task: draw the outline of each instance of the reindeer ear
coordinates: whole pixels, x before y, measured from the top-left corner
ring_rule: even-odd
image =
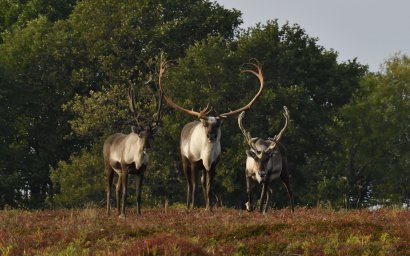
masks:
[[[131,125],[131,129],[133,133],[139,134],[142,130],[141,128],[133,125],[132,127]]]
[[[254,152],[250,150],[246,150],[246,154],[247,156],[255,159],[257,157],[255,153],[256,152]]]
[[[200,120],[203,126],[206,127],[208,126],[208,123],[206,119],[202,118],[200,118]]]
[[[152,132],[152,136],[153,136],[160,132],[161,128],[161,126],[157,126],[155,127],[151,130]]]
[[[221,126],[224,120],[223,118],[219,117],[215,118],[217,119],[217,125],[220,126]]]

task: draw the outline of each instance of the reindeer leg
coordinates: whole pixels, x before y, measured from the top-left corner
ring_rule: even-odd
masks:
[[[246,175],[245,174],[246,178],[246,182],[247,194],[247,202],[245,203],[246,209],[249,213],[250,212],[253,210],[252,207],[252,187],[250,179],[251,178]]]
[[[207,174],[208,174],[206,169],[204,168],[202,168],[202,172],[201,179],[202,188],[204,200],[205,205],[206,205],[207,199],[207,189],[206,191],[207,177],[208,179]]]
[[[210,200],[211,196],[211,175],[210,171],[204,170],[204,174],[206,171],[206,193],[205,200],[206,210],[208,210],[212,211],[212,208]]]
[[[144,172],[146,168],[146,165],[143,165],[137,173],[136,184],[136,213],[137,215],[141,215],[141,203],[142,185],[144,177]]]
[[[188,210],[190,207],[191,198],[192,190],[192,184],[191,177],[190,164],[188,159],[182,156],[182,165],[183,171],[187,181],[187,199],[186,204]]]
[[[264,204],[267,191],[268,187],[267,184],[264,183],[262,187],[262,190],[260,199],[259,212],[262,213]]]
[[[113,181],[113,176],[114,172],[112,168],[111,167],[106,165],[105,167],[105,171],[107,178],[107,198],[106,207],[107,215],[111,214],[110,213],[111,205],[110,198],[111,200],[111,189]]]
[[[191,204],[190,208],[193,209],[195,205],[195,200],[196,182],[196,178],[197,166],[195,162],[191,162],[190,168],[191,186]]]
[[[121,212],[120,206],[121,208],[121,198],[120,196],[122,188],[122,181],[121,177],[122,175],[121,172],[118,176],[118,178],[116,186],[116,206],[118,214],[119,216]]]
[[[293,211],[294,213],[294,207],[293,192],[290,183],[289,175],[287,169],[285,170],[287,171],[283,170],[280,176],[281,179],[287,190],[289,200],[292,213]]]
[[[269,186],[269,184],[267,184],[265,185],[269,188],[267,188],[266,201],[264,207],[263,213],[266,214],[268,210],[270,205],[270,201],[272,194],[272,190]]]
[[[213,192],[213,182],[216,170],[216,168],[217,162],[215,162],[212,164],[207,176],[207,188],[208,206],[209,206],[211,211],[212,211],[213,206],[212,199],[216,197],[215,196]]]
[[[122,171],[121,178],[122,190],[121,188],[122,196],[121,207],[120,218],[125,218],[125,208],[127,196],[128,180],[128,169],[126,166]]]

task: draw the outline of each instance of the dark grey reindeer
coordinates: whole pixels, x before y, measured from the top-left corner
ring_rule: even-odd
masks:
[[[246,150],[247,155],[245,172],[247,189],[247,197],[246,208],[248,211],[252,211],[251,191],[252,192],[251,180],[257,181],[260,184],[262,184],[262,190],[260,198],[260,206],[259,211],[265,213],[267,212],[272,194],[272,190],[270,186],[271,181],[280,177],[287,190],[290,203],[291,211],[294,212],[293,193],[290,185],[288,168],[286,152],[284,146],[279,142],[288,124],[289,116],[288,109],[284,107],[285,124],[281,131],[273,138],[269,138],[266,140],[258,138],[259,137],[252,138],[249,132],[246,131],[242,123],[245,113],[243,111],[238,117],[238,125],[245,137],[246,141],[250,147],[250,150]]]

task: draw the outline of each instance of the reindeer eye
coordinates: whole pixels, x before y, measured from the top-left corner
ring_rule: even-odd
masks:
[[[255,154],[256,153],[251,150],[246,150],[246,152],[247,156],[251,157],[255,159],[256,159],[257,155]]]

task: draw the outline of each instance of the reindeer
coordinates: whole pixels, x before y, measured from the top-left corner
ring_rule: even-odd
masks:
[[[144,172],[148,164],[148,152],[150,149],[150,143],[159,128],[161,115],[162,104],[163,98],[162,91],[159,90],[159,97],[157,101],[157,110],[150,120],[141,120],[141,113],[137,113],[135,106],[135,93],[132,84],[127,92],[130,110],[137,124],[131,127],[132,132],[128,134],[118,133],[114,134],[108,137],[104,143],[103,150],[105,169],[105,173],[108,179],[107,194],[107,216],[110,212],[110,201],[114,170],[119,176],[116,186],[116,204],[118,212],[120,218],[125,218],[125,205],[127,196],[128,178],[128,174],[135,174],[137,178],[136,195],[136,211],[137,215],[141,215],[141,194],[142,184],[144,176]],[[161,83],[161,78],[163,74],[162,68],[159,75],[159,83]],[[161,67],[165,63],[161,62]]]
[[[267,212],[272,194],[272,190],[270,187],[270,182],[279,177],[281,179],[287,190],[292,213],[294,211],[293,194],[292,189],[290,185],[287,158],[284,146],[279,142],[288,124],[289,118],[288,109],[284,106],[285,125],[279,133],[272,138],[266,140],[258,138],[259,137],[252,138],[249,132],[246,131],[242,122],[245,114],[244,110],[238,117],[238,125],[244,136],[248,145],[250,146],[250,150],[246,150],[247,159],[246,160],[246,167],[245,171],[247,191],[247,196],[246,209],[252,212],[251,191],[252,193],[251,180],[257,181],[260,184],[262,184],[262,190],[260,200],[259,211],[265,213]]]
[[[201,178],[202,188],[206,206],[206,210],[212,210],[211,198],[214,196],[212,192],[212,185],[215,174],[217,164],[220,158],[221,150],[220,140],[221,138],[221,126],[224,119],[248,109],[252,106],[261,93],[264,85],[261,64],[255,60],[256,63],[247,63],[247,65],[253,66],[257,70],[242,70],[241,73],[250,73],[258,77],[260,84],[259,90],[250,102],[246,105],[236,110],[227,112],[216,116],[212,116],[208,115],[212,109],[208,105],[198,112],[186,109],[176,104],[168,97],[164,93],[164,100],[169,106],[179,111],[195,117],[200,121],[194,121],[189,123],[184,126],[181,133],[180,144],[183,171],[187,180],[187,200],[186,204],[188,209],[194,208],[195,199],[196,177],[198,170],[203,169]],[[161,83],[159,89],[163,91]]]

